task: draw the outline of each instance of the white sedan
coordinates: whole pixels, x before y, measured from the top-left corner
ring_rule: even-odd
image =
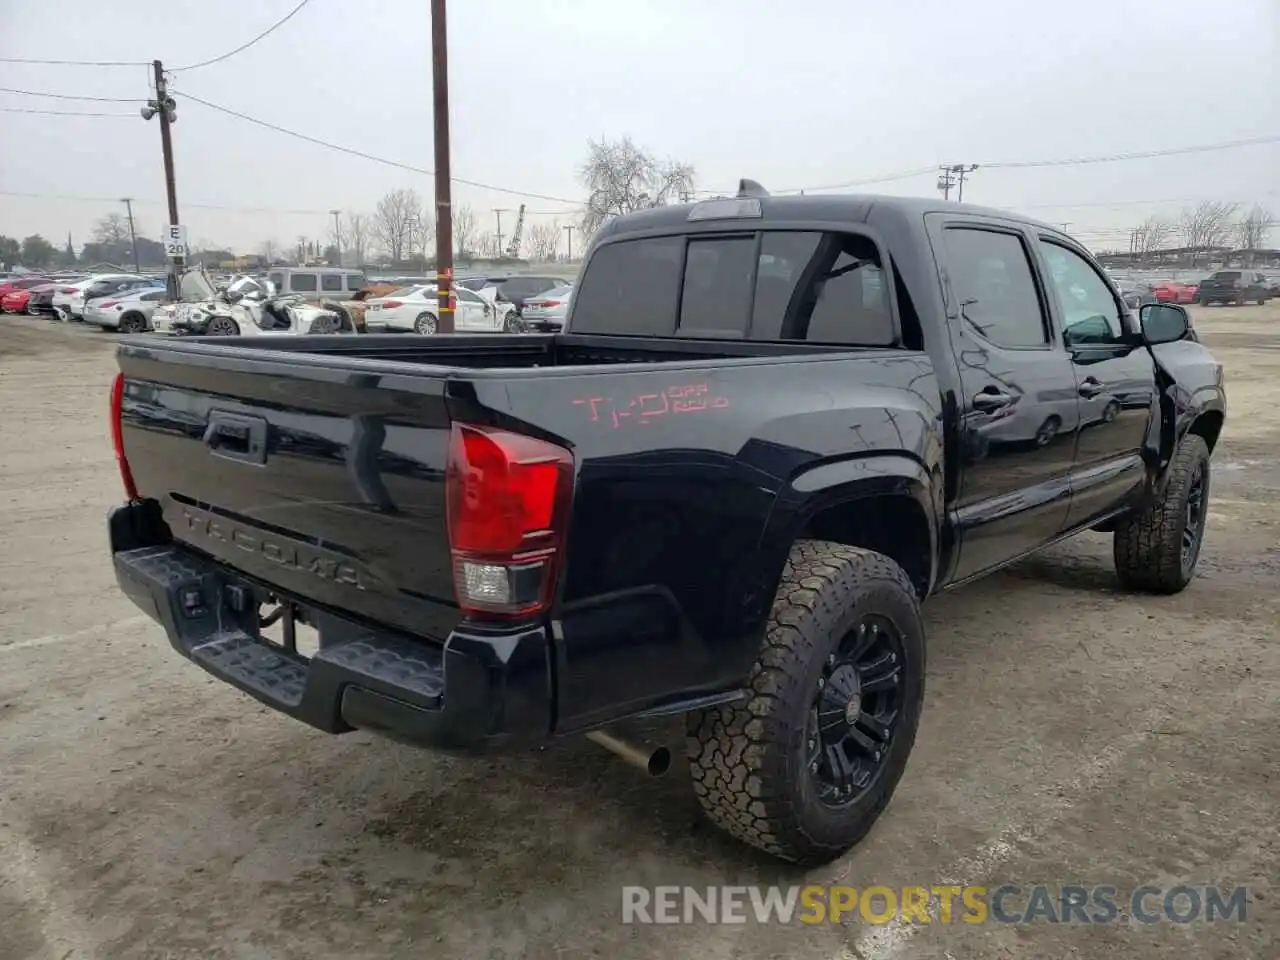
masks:
[[[522,318],[525,329],[536,332],[560,332],[564,326],[573,291],[573,284],[567,283],[536,296],[528,298],[524,301]]]
[[[63,320],[82,320],[86,300],[124,293],[136,289],[157,286],[157,279],[131,274],[98,274],[59,288],[55,294],[52,303],[55,313]]]
[[[86,323],[109,329],[116,329],[123,333],[139,333],[148,331],[151,327],[151,316],[167,295],[165,288],[161,286],[128,291],[118,296],[98,298],[86,301],[83,316]]]
[[[364,321],[370,333],[391,331],[433,334],[437,332],[438,292],[435,284],[404,287],[385,296],[369,299]],[[496,332],[513,332],[517,330],[517,315],[514,307],[508,304],[499,304],[492,298],[455,286],[453,292],[455,303],[455,331],[459,333]]]

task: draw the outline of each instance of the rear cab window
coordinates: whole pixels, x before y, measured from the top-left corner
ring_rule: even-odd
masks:
[[[642,336],[797,341],[836,346],[896,346],[899,342],[892,296],[877,246],[870,238],[856,233],[770,230],[755,232],[679,236],[614,242],[597,248],[574,294],[572,330],[578,333]]]

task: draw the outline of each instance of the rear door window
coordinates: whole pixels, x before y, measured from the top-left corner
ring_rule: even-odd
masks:
[[[949,227],[944,232],[949,277],[963,318],[967,325],[995,345],[1014,348],[1042,347],[1049,343],[1048,330],[1027,250],[1020,236],[1011,232],[974,227]]]

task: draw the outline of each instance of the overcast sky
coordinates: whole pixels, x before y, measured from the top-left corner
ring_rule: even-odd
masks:
[[[699,188],[729,189],[744,175],[775,189],[838,184],[950,162],[996,163],[1146,151],[1280,134],[1280,0],[1073,0],[1069,3],[931,0],[631,0],[452,0],[449,19],[453,175],[513,189],[512,195],[455,184],[455,204],[470,203],[491,230],[494,207],[516,208],[522,191],[571,201],[583,195],[576,178],[588,138],[628,134],[654,153],[694,164]],[[330,209],[369,210],[388,189],[409,186],[430,198],[432,179],[292,139],[184,100],[181,91],[299,132],[429,170],[433,159],[429,4],[424,0],[312,0],[292,20],[254,47],[216,65],[175,73],[179,117],[174,129],[179,208],[192,238],[252,252],[268,237],[285,244],[327,235]],[[122,206],[91,198],[135,197],[140,231],[157,237],[165,216],[158,124],[137,117],[138,104],[45,99],[0,92],[0,234],[86,241],[95,219]],[[1103,164],[977,171],[966,186],[966,200],[1020,209],[1059,223],[1095,246],[1127,246],[1126,230],[1151,213],[1176,211],[1196,199],[1260,200],[1280,215],[1280,142],[1219,151]],[[0,57],[143,61],[161,57],[170,70],[220,55],[260,33],[298,0],[113,0],[0,0]],[[97,97],[146,98],[149,68],[0,64],[0,87]],[[885,193],[934,194],[936,175],[929,173],[861,189]],[[529,198],[529,212],[572,220],[571,203]],[[12,108],[108,112],[125,117],[47,116],[9,112]]]

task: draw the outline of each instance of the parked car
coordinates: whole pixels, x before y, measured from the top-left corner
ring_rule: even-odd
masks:
[[[60,286],[53,297],[53,309],[62,320],[82,320],[86,300],[118,294],[155,285],[155,278],[131,274],[99,274]]]
[[[134,289],[120,294],[87,301],[84,311],[84,322],[108,329],[115,329],[124,334],[141,333],[151,329],[151,318],[154,311],[167,297],[165,286]]]
[[[1152,292],[1158,302],[1186,304],[1195,302],[1197,288],[1196,284],[1175,280],[1157,280],[1152,285]]]
[[[279,297],[270,281],[242,275],[224,289],[217,290],[205,300],[190,299],[158,309],[152,315],[153,332],[183,336],[260,337],[354,334],[356,330],[344,314],[296,297]]]
[[[438,329],[438,287],[435,283],[428,285],[415,285],[404,287],[386,296],[368,299],[365,320],[368,332],[411,332],[421,334],[435,334]],[[517,332],[517,318],[512,304],[497,302],[490,290],[482,294],[455,285],[453,289],[454,307],[454,327],[456,333],[490,332]]]
[[[1240,269],[1218,270],[1200,283],[1198,294],[1198,302],[1202,305],[1209,305],[1213,303],[1224,303],[1238,305],[1249,303],[1265,304],[1270,295],[1269,286],[1266,276],[1259,271]]]
[[[862,838],[889,803],[916,738],[925,690],[925,640],[920,601],[1087,529],[1113,532],[1115,569],[1125,588],[1175,594],[1194,578],[1208,510],[1210,458],[1226,417],[1222,367],[1201,344],[1185,343],[1186,308],[1148,303],[1134,319],[1085,247],[1050,225],[973,205],[939,210],[936,200],[837,195],[772,198],[747,181],[739,196],[618,216],[593,237],[562,334],[533,338],[316,338],[303,342],[122,341],[111,399],[112,435],[126,499],[108,519],[111,558],[121,590],[163,627],[175,651],[276,710],[334,734],[360,727],[445,750],[532,747],[582,733],[652,774],[670,758],[625,733],[627,721],[685,713],[693,789],[708,817],[735,836],[789,862],[829,862]],[[1038,396],[1062,394],[1099,411],[1097,420],[1039,443],[969,443],[990,419],[1039,417]],[[319,634],[316,648],[298,648],[302,629]]]
[[[568,312],[573,290],[573,284],[564,284],[543,293],[525,300],[520,322],[526,330],[542,332],[558,332],[562,329]]]
[[[1126,304],[1132,310],[1136,312],[1145,304],[1159,302],[1151,285],[1138,281],[1120,279],[1114,281]]]
[[[4,304],[10,293],[27,291],[33,288],[50,282],[51,278],[39,275],[23,275],[8,278],[4,282],[0,282],[0,309],[4,312],[20,312],[25,308],[26,298],[21,298],[21,306],[13,308]]]
[[[30,315],[56,316],[56,311],[53,305],[54,297],[71,285],[83,281],[83,276],[58,279],[50,283],[31,288],[26,307],[26,312]]]
[[[548,276],[516,275],[514,276],[492,276],[465,278],[455,281],[455,285],[478,292],[492,289],[495,293],[495,300],[500,303],[511,303],[515,308],[517,314],[521,314],[526,300],[544,294],[548,291],[562,285],[567,282],[562,278]]]

